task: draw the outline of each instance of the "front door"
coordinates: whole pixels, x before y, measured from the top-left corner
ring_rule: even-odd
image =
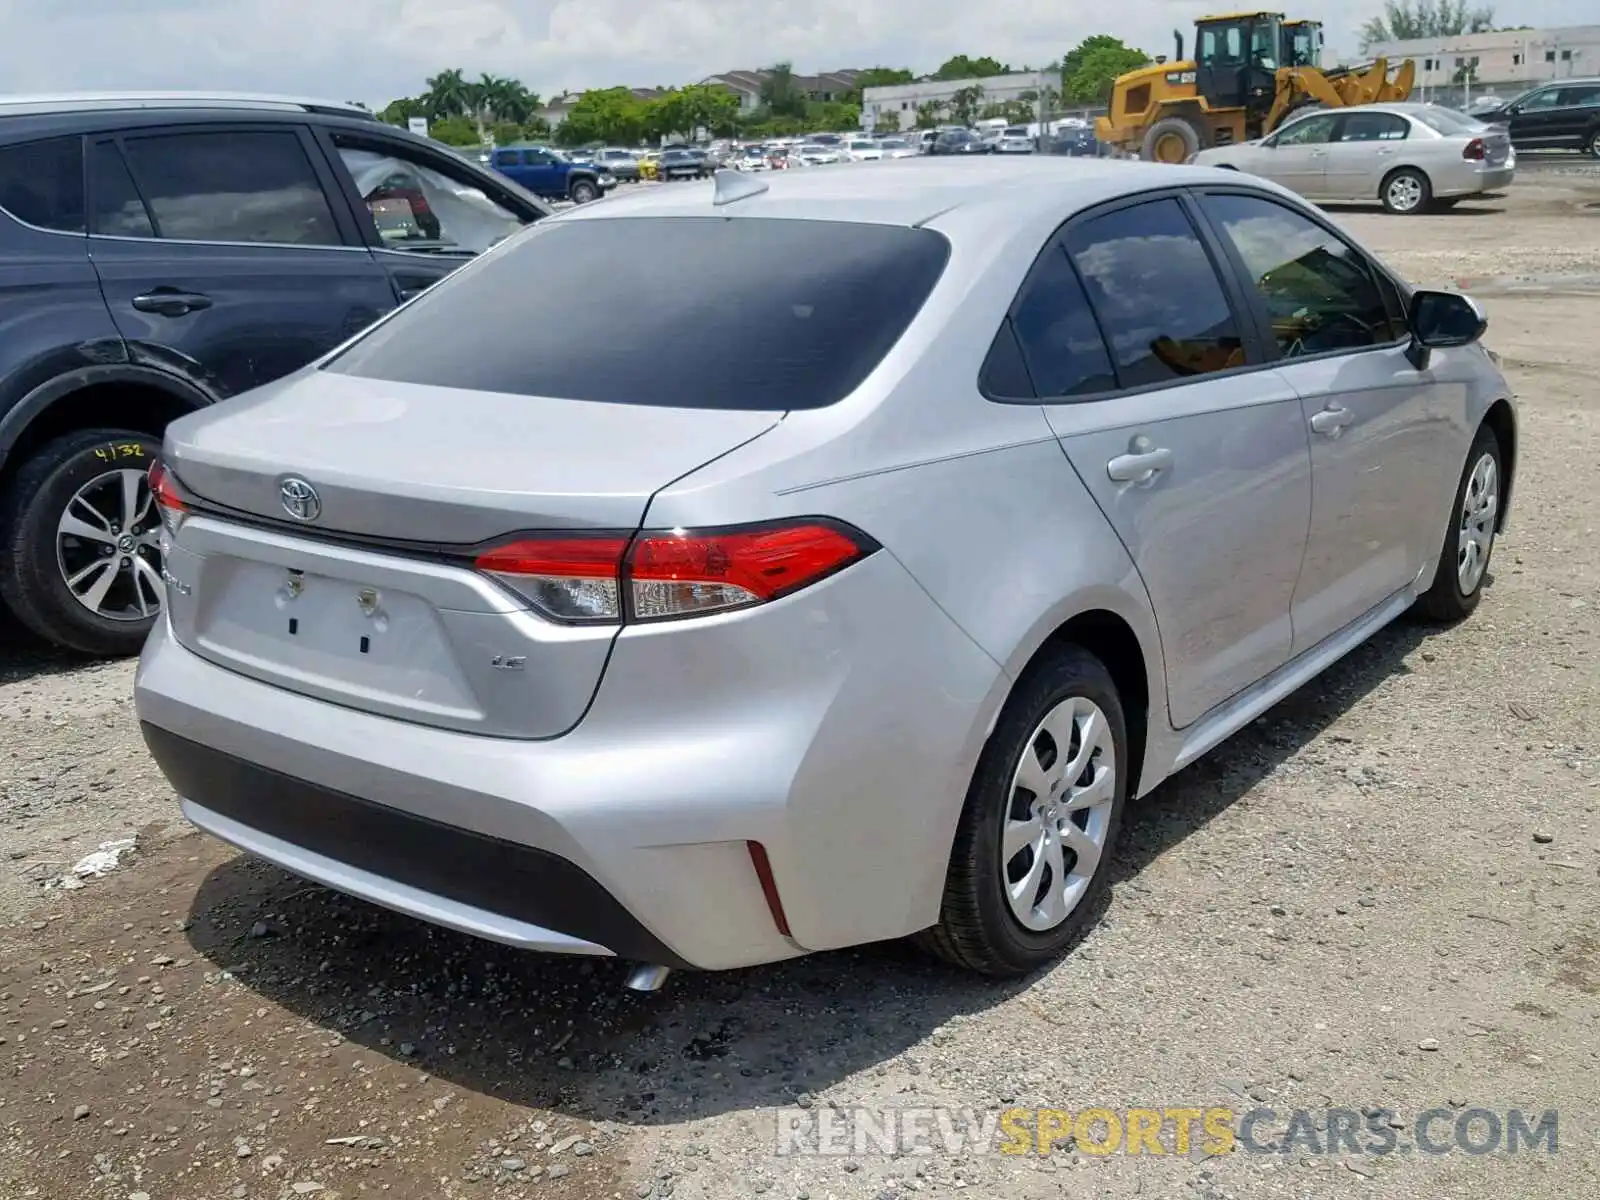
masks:
[[[304,130],[278,125],[220,129],[212,126],[102,138],[90,153],[91,232],[87,245],[113,319],[136,355],[195,378],[215,394],[228,396],[290,374],[358,332],[396,304],[387,276],[360,241],[351,217]]]
[[[1558,130],[1562,119],[1559,112],[1562,87],[1551,86],[1532,93],[1520,100],[1509,111],[1509,131],[1513,145],[1518,148],[1548,148],[1558,144]]]
[[[1301,418],[1310,444],[1313,505],[1306,553],[1293,596],[1294,653],[1311,648],[1413,582],[1440,549],[1452,499],[1460,445],[1450,430],[1464,418],[1466,395],[1415,369],[1405,353],[1409,339],[1397,289],[1360,253],[1310,216],[1265,197],[1213,192],[1202,197],[1203,207],[1253,282],[1258,318],[1269,327],[1281,374],[1301,397]]]
[[[1325,189],[1330,147],[1340,116],[1335,113],[1319,113],[1304,117],[1284,127],[1264,143],[1261,175],[1306,197],[1320,197]]]
[[[361,229],[381,267],[389,274],[397,302],[408,300],[539,216],[524,200],[518,206],[505,192],[490,196],[491,181],[441,155],[376,135],[322,132],[325,147],[360,217],[371,218]],[[524,153],[513,148],[497,154]]]
[[[1290,604],[1309,522],[1310,482],[1306,436],[1296,393],[1273,371],[1240,371],[1258,352],[1193,225],[1184,200],[1171,197],[1139,202],[1075,221],[1034,271],[1012,320],[1038,394],[1068,460],[1128,550],[1151,598],[1161,635],[1172,723],[1184,727],[1286,662],[1291,648]]]
[[[1236,108],[1244,105],[1247,91],[1247,64],[1244,27],[1238,23],[1203,25],[1198,29],[1196,86],[1198,94],[1213,108]]]

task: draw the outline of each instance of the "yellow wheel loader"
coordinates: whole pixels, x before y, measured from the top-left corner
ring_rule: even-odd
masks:
[[[1324,68],[1321,64],[1323,37],[1319,21],[1286,20],[1281,13],[1250,12],[1197,19],[1194,59],[1185,59],[1182,33],[1175,33],[1176,57],[1125,74],[1115,81],[1106,116],[1096,119],[1096,137],[1122,154],[1154,161],[1181,163],[1204,148],[1260,138],[1271,133],[1289,116],[1310,107],[1332,108],[1410,98],[1416,64],[1406,59],[1392,72],[1384,58],[1356,67]]]

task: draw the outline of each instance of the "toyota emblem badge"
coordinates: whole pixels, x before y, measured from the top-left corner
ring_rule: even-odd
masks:
[[[307,481],[298,477],[287,477],[280,484],[280,500],[283,508],[290,517],[302,521],[315,521],[321,513],[321,501],[316,489]]]

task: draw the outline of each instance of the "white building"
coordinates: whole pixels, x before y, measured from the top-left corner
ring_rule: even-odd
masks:
[[[1409,58],[1415,61],[1417,87],[1424,95],[1457,89],[1468,83],[1473,92],[1493,90],[1508,98],[1521,90],[1556,79],[1600,75],[1600,24],[1546,29],[1506,30],[1437,38],[1377,43],[1369,48],[1369,57],[1383,56],[1393,62]]]
[[[886,127],[898,121],[898,129],[909,130],[914,126],[919,108],[929,102],[944,106],[940,120],[949,119],[948,107],[958,92],[971,87],[981,88],[982,97],[977,106],[980,111],[987,106],[1014,101],[1035,102],[1044,91],[1059,92],[1060,78],[1052,72],[1031,72],[972,79],[920,81],[908,84],[866,88],[863,92],[863,123]]]

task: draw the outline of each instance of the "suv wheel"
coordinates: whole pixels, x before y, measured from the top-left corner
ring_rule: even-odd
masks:
[[[1600,126],[1597,126],[1589,135],[1585,147],[1587,154],[1592,158],[1600,161]]]
[[[1485,426],[1478,431],[1464,466],[1435,577],[1428,591],[1420,597],[1416,608],[1424,617],[1443,622],[1459,621],[1469,615],[1479,604],[1493,549],[1499,517],[1503,472],[1500,444],[1494,432]]]
[[[571,185],[570,194],[572,201],[577,204],[584,204],[594,201],[599,194],[596,184],[586,179],[581,179],[576,181]]]
[[[24,464],[0,499],[0,595],[22,623],[40,636],[65,647],[96,656],[127,656],[138,652],[164,601],[159,543],[160,523],[148,486],[147,471],[161,448],[159,440],[144,433],[98,428],[71,434],[47,443]]]
[[[1128,775],[1125,720],[1117,689],[1103,663],[1087,651],[1071,645],[1032,670],[1008,702],[978,764],[954,842],[939,923],[919,937],[924,946],[953,964],[992,976],[1019,976],[1050,963],[1079,939],[1108,883],[1111,853],[1125,801]]]

